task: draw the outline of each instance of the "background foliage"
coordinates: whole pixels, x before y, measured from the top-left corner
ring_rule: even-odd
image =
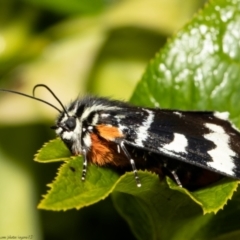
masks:
[[[181,0],[163,1],[95,1],[66,1],[45,1],[24,1],[0,2],[0,63],[1,87],[15,89],[29,94],[33,85],[37,83],[44,83],[49,85],[61,99],[65,103],[86,92],[128,99],[137,81],[141,76],[146,64],[165,43],[168,36],[173,34],[188,21],[202,5],[204,1],[185,1],[183,5]],[[55,212],[40,211],[35,208],[42,192],[46,192],[46,184],[54,178],[58,163],[45,165],[38,164],[31,161],[33,155],[42,144],[55,136],[46,126],[52,125],[53,111],[45,106],[36,106],[35,102],[4,94],[1,98],[0,107],[1,116],[0,155],[1,166],[0,173],[0,188],[1,194],[0,213],[0,235],[34,235],[35,239],[96,239],[104,235],[104,239],[112,239],[112,235],[120,239],[124,236],[134,239],[124,221],[119,218],[112,206],[112,202],[108,199],[81,211]],[[169,76],[169,71],[162,71],[161,79],[172,77],[178,80],[176,86],[182,88],[182,79],[195,76],[206,79],[205,73],[212,71],[208,62],[205,66],[207,71],[202,73],[184,72],[180,75]],[[140,100],[138,96],[146,97],[146,89],[143,82],[137,87],[138,101],[146,106],[155,102]],[[175,94],[169,96],[161,96],[161,104],[172,106],[169,102]],[[52,101],[45,91],[38,91],[39,97]],[[186,103],[185,98],[180,98],[179,108],[189,107]],[[176,52],[175,56],[181,62],[185,61],[183,53]],[[229,8],[226,13],[221,15],[231,19]],[[149,65],[149,71],[155,72],[154,63]],[[178,50],[183,46],[185,34],[180,42]],[[235,53],[238,51],[227,49],[225,53]],[[231,59],[237,60],[239,55],[230,55]],[[200,51],[196,46],[192,41],[193,50]],[[166,65],[162,67],[173,67],[167,65],[171,61],[167,58]],[[204,228],[210,228],[214,221]],[[217,19],[212,19],[212,23],[217,23]],[[131,100],[136,102],[136,94]],[[94,223],[94,231],[90,228]],[[198,69],[195,65],[191,70]],[[213,6],[218,1],[212,1]],[[232,17],[239,18],[237,14]],[[145,73],[144,78],[149,79]],[[161,57],[165,57],[163,51]],[[237,71],[233,71],[237,77]],[[235,104],[237,98],[233,98]],[[210,108],[216,107],[210,104]],[[173,54],[176,49],[172,48]],[[192,61],[188,58],[187,62]],[[189,102],[194,103],[193,99]]]

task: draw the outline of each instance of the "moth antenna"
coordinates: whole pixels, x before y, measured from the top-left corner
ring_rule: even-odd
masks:
[[[68,114],[65,107],[64,106],[60,100],[55,94],[47,85],[43,84],[38,84],[34,86],[32,93],[34,98],[35,98],[35,92],[37,88],[42,87],[48,90],[52,95],[58,103],[59,103],[63,110],[66,114],[68,117]]]
[[[56,110],[60,113],[62,113],[62,111],[52,104],[42,99],[38,98],[37,97],[26,94],[19,92],[11,90],[5,89],[0,89],[0,91],[12,93],[20,95],[26,97],[39,101],[46,104],[50,106]]]

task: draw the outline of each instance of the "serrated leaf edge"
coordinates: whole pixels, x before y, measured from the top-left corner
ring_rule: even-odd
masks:
[[[60,166],[57,171],[57,174],[52,182],[46,185],[51,189],[48,189],[46,194],[42,195],[43,199],[40,202],[37,207],[39,209],[49,210],[56,211],[66,211],[71,209],[75,209],[78,210],[84,207],[90,206],[91,205],[101,200],[103,200],[107,197],[109,196],[112,191],[112,188],[111,188],[102,196],[94,201],[91,201],[88,205],[88,203],[83,206],[82,205],[78,207],[79,206],[77,206],[73,208],[50,208],[44,207],[44,205],[43,203],[46,198],[51,192],[53,189],[54,181],[57,181],[60,176],[62,168],[66,165],[64,164],[67,163],[71,160],[78,158],[80,156],[72,156]]]
[[[211,208],[213,209],[209,208],[204,207],[204,206],[200,200],[199,201],[195,195],[194,197],[194,192],[191,192],[186,189],[181,187],[174,183],[171,179],[167,177],[167,182],[169,187],[173,190],[174,190],[178,191],[187,195],[197,204],[201,207],[203,211],[203,215],[210,213],[214,213],[215,214],[219,211],[223,209],[226,204],[227,206],[228,201],[232,199],[234,192],[236,192],[239,184],[240,184],[240,181],[238,180],[236,180],[236,183],[239,183],[234,186],[236,187],[232,189],[229,194],[229,198],[228,196],[222,205],[221,203],[217,209]],[[176,185],[173,185],[174,184]]]
[[[46,160],[48,161],[39,160],[38,157],[43,148],[44,148],[49,144],[57,140],[60,140],[60,138],[54,138],[56,139],[52,139],[49,141],[44,143],[40,149],[36,151],[38,152],[35,155],[34,153],[34,157],[33,159],[35,162],[44,163],[58,162],[61,161],[68,161],[68,159],[72,156],[59,158],[55,158],[52,160]]]
[[[212,213],[217,214],[217,213],[219,210],[223,210],[223,209],[227,204],[229,200],[231,200],[234,194],[234,192],[236,192],[240,183],[239,179],[238,181],[237,179],[236,182],[238,184],[236,184],[234,189],[231,191],[229,195],[226,199],[225,203],[222,204],[222,207],[218,208],[220,209],[214,210],[214,209],[211,211],[208,210],[208,212],[203,206],[203,213],[204,215],[208,213]]]
[[[46,198],[51,192],[52,191],[54,186],[53,186],[55,181],[57,181],[61,174],[62,169],[64,168],[65,164],[69,162],[69,160],[72,160],[78,157],[79,156],[70,156],[68,160],[64,161],[64,163],[57,169],[57,173],[52,182],[46,185],[48,188],[46,194],[40,196],[44,197],[43,198],[38,205],[37,208],[40,209],[48,210],[61,211],[61,210],[64,211],[68,210],[68,208],[55,209],[47,208],[41,205],[45,205],[43,203]]]
[[[43,201],[44,203],[44,201],[48,195],[49,194],[50,194],[53,189],[54,180],[55,181],[57,181],[60,175],[60,173],[65,163],[67,163],[69,160],[77,158],[74,156],[72,157],[58,168],[57,173],[52,183],[47,184],[47,187],[51,188],[49,189],[48,189],[46,194],[42,195],[43,199],[40,202],[37,207],[39,209],[49,210],[58,211],[64,211],[72,209],[74,208],[57,208],[54,209],[45,207]],[[101,200],[103,200],[111,194],[116,188],[119,183],[128,175],[132,174],[132,172],[126,172],[124,175],[120,176],[110,189],[103,195],[98,199],[89,203],[90,204],[85,204],[84,207],[86,207],[95,203]],[[146,170],[144,171],[139,170],[141,171],[138,172],[148,173],[158,176],[154,173],[152,173]],[[83,207],[82,204],[79,208],[77,205],[74,209],[78,210],[82,208]]]
[[[235,191],[236,193],[238,186],[240,182],[240,181],[236,181],[238,182],[235,187],[230,193],[229,196],[225,202],[217,209],[206,209],[204,206],[191,192],[184,188],[180,187],[171,180],[170,178],[166,177],[166,181],[169,188],[173,190],[178,191],[186,195],[193,201],[201,207],[203,211],[203,215],[207,214],[208,213],[212,213],[216,214],[219,210],[223,209],[224,207],[227,203],[232,197]],[[57,171],[57,174],[54,179],[52,183],[47,184],[47,187],[51,188],[49,189],[48,189],[46,194],[42,195],[43,198],[36,208],[41,209],[59,211],[65,211],[73,208],[60,208],[58,209],[46,208],[43,203],[46,198],[51,192],[53,189],[53,185],[55,181],[57,181],[61,174],[61,171],[64,166],[64,164],[71,160],[78,158],[75,156],[71,156],[65,162],[65,163],[60,166]],[[90,204],[85,204],[84,207],[87,206],[91,205],[99,201],[104,199],[110,195],[114,190],[118,191],[116,189],[119,183],[128,175],[132,174],[132,172],[127,172],[123,175],[121,175],[108,191],[98,199],[89,203]],[[158,176],[154,173],[152,173],[148,171],[147,170],[143,171],[140,170],[139,172],[152,174]],[[81,206],[77,206],[74,208],[78,210],[83,207],[82,204]],[[133,196],[137,196],[133,194]]]

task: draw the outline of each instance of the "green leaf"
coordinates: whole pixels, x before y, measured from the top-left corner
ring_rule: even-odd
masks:
[[[44,0],[25,0],[25,1],[35,5],[40,6],[44,8],[57,13],[68,14],[91,13],[98,12],[108,5],[105,1],[99,0],[88,1],[84,0],[80,1],[74,0],[67,1],[59,0],[54,0],[50,1]]]
[[[201,203],[204,214],[213,212],[216,213],[221,209],[222,209],[229,199],[231,199],[234,193],[237,189],[238,187],[239,181],[238,181],[231,179],[226,178],[222,180],[217,182],[217,184],[212,185],[207,188],[201,189],[190,194],[192,195],[189,196],[194,197],[194,201],[198,201]]]
[[[211,214],[202,215],[202,211],[200,207],[193,202],[187,195],[179,193],[178,191],[173,191],[167,186],[161,183],[158,190],[148,191],[147,194],[143,195],[137,197],[128,193],[120,193],[116,191],[112,194],[114,203],[121,216],[125,219],[131,228],[137,239],[169,239],[173,240],[186,239],[214,239],[222,235],[230,236],[232,231],[237,237],[233,238],[222,238],[225,239],[239,239],[239,231],[234,231],[239,229],[239,210],[240,196],[239,192],[235,194],[232,200],[225,206],[223,211],[220,211],[217,215]]]
[[[61,161],[67,160],[70,158],[71,154],[70,152],[60,138],[58,138],[47,143],[40,149],[36,155],[35,154],[34,160],[38,162],[45,163]]]
[[[80,179],[83,161],[79,158],[70,159],[64,154],[65,160],[70,160],[62,166],[56,179],[50,186],[51,188],[40,204],[40,208],[55,210],[63,210],[87,206],[104,198],[112,193],[114,203],[119,212],[126,220],[138,239],[211,239],[234,235],[239,237],[239,208],[240,196],[239,192],[233,195],[239,185],[237,180],[224,179],[206,188],[191,192],[179,187],[169,179],[160,181],[156,175],[146,172],[138,172],[142,183],[142,188],[137,188],[132,172],[121,176],[111,170],[91,165],[88,169],[86,182],[82,183]],[[230,1],[217,0],[211,2],[180,32],[168,43],[148,66],[144,75],[132,97],[131,102],[138,105],[182,109],[230,111],[232,121],[240,127],[240,109],[237,108],[240,94],[240,83],[238,79],[240,68],[240,49],[239,40],[235,35],[239,32],[240,18],[240,1]],[[46,154],[50,145],[46,145],[37,156],[37,160],[43,162],[52,161]],[[57,153],[53,152],[53,159],[63,159]],[[232,224],[226,224],[226,219]],[[232,198],[226,207],[227,201]]]
[[[48,185],[51,188],[45,196],[41,202],[38,207],[43,209],[54,210],[66,210],[74,208],[79,209],[85,206],[87,206],[103,199],[112,191],[112,187],[119,177],[117,173],[107,168],[100,168],[94,165],[88,168],[87,175],[87,179],[84,183],[81,179],[82,169],[82,157],[73,157],[68,159],[68,161],[61,166],[57,176],[53,183]]]

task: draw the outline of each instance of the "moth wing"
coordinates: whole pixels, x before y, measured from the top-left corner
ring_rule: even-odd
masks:
[[[205,168],[231,177],[240,178],[240,133],[227,119],[227,113],[201,112],[176,111],[164,110],[154,110],[148,109],[146,115],[143,119],[142,125],[137,128],[133,125],[129,127],[134,134],[127,134],[126,143],[133,146],[142,148],[148,151],[152,152]]]

